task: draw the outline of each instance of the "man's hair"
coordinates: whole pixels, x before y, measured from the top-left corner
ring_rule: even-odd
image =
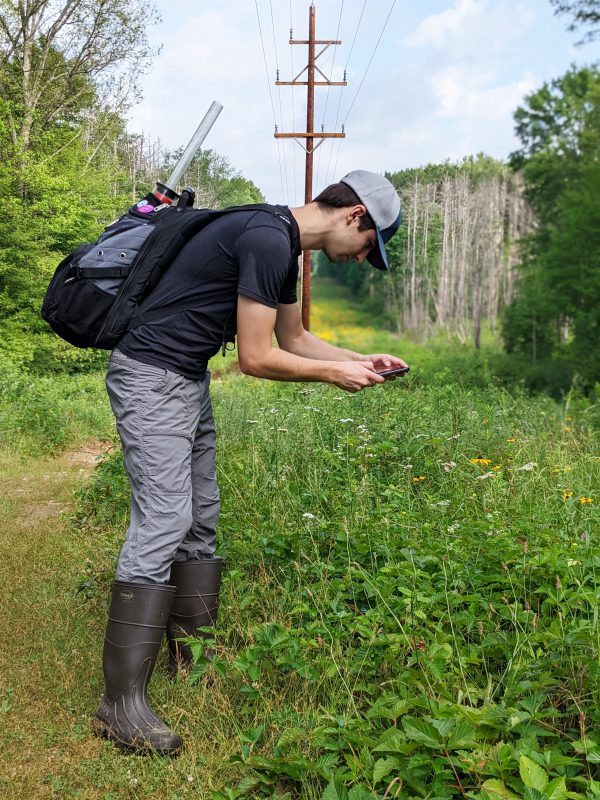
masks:
[[[360,199],[353,189],[343,182],[340,182],[329,185],[312,201],[317,203],[320,209],[324,211],[329,212],[336,208],[351,207],[359,204],[364,206],[364,204]],[[365,213],[360,219],[358,230],[364,230],[375,229],[375,223],[365,208]]]

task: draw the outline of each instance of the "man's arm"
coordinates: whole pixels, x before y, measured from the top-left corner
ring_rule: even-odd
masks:
[[[310,357],[273,347],[272,338],[278,316],[279,309],[273,309],[243,295],[238,295],[237,327],[239,360],[240,369],[246,374],[273,380],[290,381],[320,381],[334,384],[352,393],[385,381],[374,371],[372,362],[366,360],[356,361],[341,357],[337,360],[326,358]],[[327,344],[327,352],[340,350]],[[316,337],[310,337],[320,342]]]
[[[386,354],[379,354],[365,355],[333,345],[315,336],[304,329],[298,304],[279,304],[277,311],[277,316],[275,324],[275,333],[280,348],[288,352],[311,359],[317,359],[333,361],[356,361],[371,362],[376,371],[397,367],[407,367],[406,363],[400,358]]]
[[[277,309],[277,314],[274,331],[280,348],[288,352],[307,358],[331,361],[361,361],[365,358],[359,354],[349,350],[335,346],[317,337],[305,330],[302,324],[299,304],[280,304]]]

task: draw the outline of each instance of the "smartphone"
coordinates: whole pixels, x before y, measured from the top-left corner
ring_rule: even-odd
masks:
[[[400,367],[396,368],[383,371],[376,373],[385,378],[391,377],[402,376],[409,372],[410,368],[408,367]]]

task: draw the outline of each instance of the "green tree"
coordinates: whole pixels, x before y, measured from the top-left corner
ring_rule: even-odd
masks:
[[[551,229],[548,241],[548,247],[541,260],[546,282],[552,286],[554,296],[560,299],[560,307],[565,317],[572,320],[573,334],[569,344],[569,349],[578,372],[586,383],[592,384],[600,380],[600,205],[598,201],[598,188],[600,184],[600,127],[598,125],[593,145],[580,162],[573,184],[562,193],[557,204],[555,223]]]
[[[554,213],[557,200],[561,193],[572,180],[581,156],[581,137],[597,101],[597,89],[600,79],[600,74],[596,67],[572,68],[566,74],[547,83],[526,98],[525,104],[515,111],[515,131],[522,144],[521,148],[510,155],[510,162],[513,169],[521,171],[525,179],[525,193],[543,226],[549,224]]]
[[[188,185],[196,189],[196,207],[222,208],[231,205],[238,205],[265,202],[261,192],[252,182],[239,174],[230,163],[226,157],[213,150],[199,150],[181,180],[181,187]],[[161,179],[165,180],[183,153],[184,148],[182,147],[166,154],[165,162],[161,170]]]
[[[13,146],[23,152],[28,150],[36,127],[44,129],[91,105],[98,97],[101,103],[123,111],[140,97],[139,78],[149,63],[151,52],[147,37],[147,27],[158,19],[152,3],[141,0],[0,0],[0,98],[11,103],[6,107]]]
[[[48,336],[46,326],[39,317],[39,309],[45,288],[59,260],[79,243],[93,239],[103,227],[126,206],[127,197],[107,191],[119,173],[119,167],[98,150],[90,162],[93,151],[84,146],[81,137],[74,139],[71,126],[55,126],[37,137],[36,146],[27,153],[19,173],[25,176],[27,189],[25,197],[14,193],[15,169],[10,160],[0,160],[0,191],[3,212],[0,218],[0,352],[18,363],[36,363],[57,368],[61,365],[88,363],[92,357],[91,353],[77,351],[55,337]],[[7,144],[6,138],[0,137],[0,149]],[[112,158],[112,147],[105,147]]]
[[[594,354],[600,346],[598,308],[600,304],[600,217],[597,206],[597,188],[600,178],[600,73],[596,67],[573,68],[565,75],[547,84],[527,98],[525,106],[518,109],[515,118],[522,148],[512,155],[512,165],[522,172],[527,197],[536,211],[538,223],[535,231],[527,240],[518,295],[505,320],[504,335],[507,349],[528,353],[533,360],[542,357],[571,358],[585,384],[591,385],[600,379],[600,360]]]
[[[83,362],[90,359],[92,354],[79,352],[46,335],[39,316],[39,305],[50,275],[60,257],[82,241],[91,240],[125,203],[117,187],[127,183],[113,149],[114,138],[122,134],[124,124],[121,120],[123,110],[139,96],[136,81],[149,62],[150,51],[145,30],[156,19],[152,4],[136,0],[0,0],[0,194],[3,212],[0,222],[0,351],[19,363]]]
[[[579,43],[580,45],[594,40],[600,35],[600,4],[599,0],[551,0],[552,5],[556,8],[556,13],[562,15],[569,15],[572,19],[568,30],[575,31],[585,27],[590,28]]]

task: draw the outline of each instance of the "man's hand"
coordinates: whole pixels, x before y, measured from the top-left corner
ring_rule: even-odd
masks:
[[[340,388],[353,393],[374,385],[385,382],[385,378],[377,374],[371,361],[364,361],[333,362],[331,365],[333,374],[333,383]]]
[[[385,382],[385,378],[377,374],[378,370],[399,366],[405,366],[405,362],[395,357],[386,355],[366,356],[339,348],[322,341],[302,329],[298,309],[288,310],[286,306],[279,306],[277,311],[243,295],[238,296],[237,320],[239,361],[241,372],[263,378],[286,381],[319,381],[331,383],[349,392],[354,392]],[[271,341],[274,329],[282,349],[274,348]]]
[[[305,330],[302,325],[300,309],[298,304],[280,304],[277,309],[277,314],[275,324],[275,332],[280,348],[285,351],[306,358],[339,362],[351,361],[364,363],[371,362],[373,371],[379,372],[389,369],[408,366],[402,359],[386,354],[365,355],[343,348],[338,347],[322,340]],[[330,383],[330,378],[324,378]]]
[[[391,369],[402,367],[408,367],[405,361],[397,357],[386,354],[372,354],[362,356],[360,360],[363,363],[371,363],[375,372],[380,372]]]

